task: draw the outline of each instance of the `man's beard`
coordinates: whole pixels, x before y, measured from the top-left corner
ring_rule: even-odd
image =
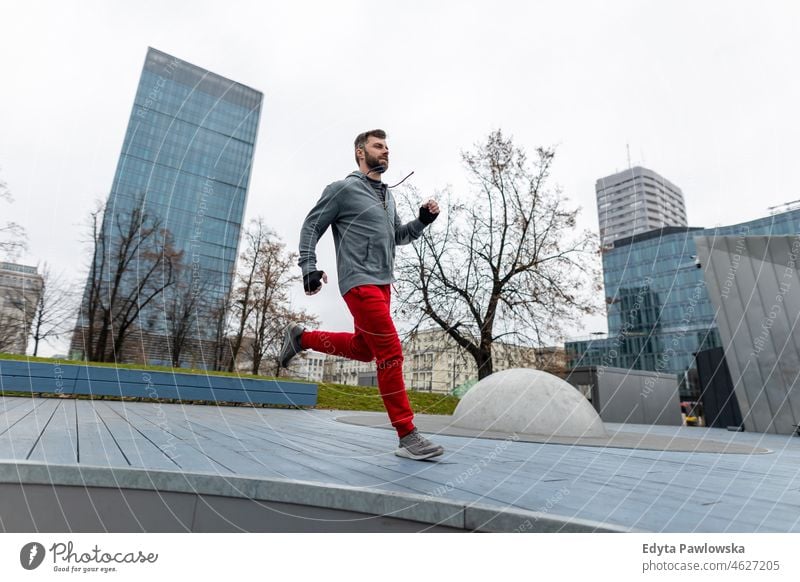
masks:
[[[381,174],[388,169],[388,160],[384,161],[381,160],[377,157],[371,155],[365,151],[365,163],[368,168],[373,172]]]

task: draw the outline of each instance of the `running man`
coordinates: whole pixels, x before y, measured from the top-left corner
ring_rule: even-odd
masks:
[[[392,425],[398,433],[399,445],[396,455],[418,461],[441,455],[444,449],[425,438],[416,429],[404,382],[402,346],[390,313],[390,298],[396,245],[408,244],[419,237],[425,228],[435,220],[439,212],[437,201],[430,200],[420,207],[418,218],[403,225],[397,214],[394,198],[381,177],[389,166],[389,151],[384,130],[376,129],[358,135],[355,140],[355,158],[359,168],[344,179],[328,185],[319,200],[306,217],[301,231],[299,265],[302,269],[304,289],[307,295],[317,294],[328,280],[325,272],[317,268],[315,251],[317,243],[328,227],[332,228],[336,253],[339,289],[353,317],[355,333],[308,331],[296,324],[287,329],[280,357],[282,367],[287,367],[292,358],[306,348],[364,362],[376,360],[378,387]]]

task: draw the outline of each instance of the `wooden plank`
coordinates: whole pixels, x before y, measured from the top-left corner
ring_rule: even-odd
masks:
[[[185,416],[169,416],[155,405],[132,408],[128,406],[125,412],[127,420],[134,426],[144,431],[159,429],[187,444],[193,450],[193,454],[206,457],[220,466],[226,467],[230,473],[238,473],[240,469],[252,469],[253,461],[245,462],[237,450],[226,446],[226,442],[218,436],[192,430],[190,423]],[[283,475],[265,468],[264,475],[268,474],[279,477]]]
[[[192,414],[192,419],[188,421],[193,427],[195,432],[213,433],[216,440],[227,443],[229,448],[245,446],[250,454],[249,464],[239,469],[251,475],[258,467],[267,466],[279,471],[289,478],[337,483],[365,487],[379,487],[392,491],[421,492],[421,490],[407,487],[393,482],[404,476],[394,470],[388,475],[378,476],[358,465],[346,466],[339,462],[331,462],[331,457],[319,457],[312,453],[294,438],[290,442],[269,430],[254,431],[235,426],[215,426],[208,418],[198,419]],[[213,412],[208,412],[203,416],[210,416]],[[368,463],[364,466],[371,468]]]
[[[94,406],[96,415],[110,433],[132,468],[138,468],[172,470],[177,470],[181,467],[169,457],[162,449],[139,433],[131,424],[108,407],[106,402],[95,402]]]
[[[129,423],[137,433],[154,445],[180,469],[187,471],[195,471],[225,474],[232,474],[231,470],[222,463],[205,455],[196,447],[177,436],[167,424],[161,425],[153,424],[137,423],[134,414],[126,412],[126,402],[105,402],[106,407],[119,417]]]
[[[24,418],[33,413],[34,410],[45,403],[45,399],[23,398],[18,399],[24,401],[22,405],[15,407],[4,414],[0,420],[0,437],[16,423],[22,422]]]
[[[218,443],[219,449],[203,440],[201,446],[205,452],[215,451],[225,456],[226,464],[243,474],[255,475],[265,472],[274,472],[286,478],[332,482],[342,482],[333,479],[321,464],[315,462],[292,447],[287,445],[278,438],[271,438],[260,435],[256,438],[251,436],[245,437],[238,432],[216,430],[223,427],[212,428],[194,419],[179,423],[185,426],[175,426],[171,424],[171,430],[182,433],[186,439],[189,435],[213,433],[212,443]],[[326,463],[328,469],[331,463]],[[233,456],[234,463],[230,463]]]
[[[28,456],[28,460],[56,464],[77,464],[78,435],[76,411],[75,411],[77,400],[71,399],[57,399],[57,408]]]
[[[299,449],[287,443],[278,436],[270,436],[262,434],[257,436],[244,436],[239,432],[232,435],[214,432],[215,440],[224,444],[228,451],[226,459],[230,459],[232,450],[240,458],[235,467],[238,473],[245,475],[257,475],[267,472],[275,472],[285,478],[323,482],[340,483],[357,486],[365,486],[363,476],[353,472],[342,479],[334,475],[335,469],[329,461],[319,462]],[[192,421],[193,428],[207,433],[213,431],[200,422]]]
[[[96,402],[91,400],[75,400],[77,407],[78,443],[78,462],[82,465],[121,467],[131,466],[129,462],[119,444],[114,438],[107,425],[102,421],[95,408]]]
[[[7,419],[12,410],[24,407],[28,410],[34,405],[35,400],[27,397],[0,397],[0,431],[7,420],[1,420],[5,417]]]
[[[351,485],[407,492],[425,495],[437,489],[440,484],[424,477],[408,474],[396,466],[384,465],[375,461],[374,456],[362,447],[344,447],[341,438],[332,443],[330,438],[318,437],[311,437],[299,430],[297,422],[289,439],[281,437],[279,433],[268,434],[262,427],[242,426],[243,422],[239,418],[235,429],[237,437],[248,443],[267,441],[289,451],[292,461],[331,475],[330,481]],[[392,453],[393,449],[380,449],[379,455],[395,459]],[[478,500],[484,496],[465,491],[463,495],[472,500]],[[282,456],[281,449],[269,453]],[[354,457],[351,452],[364,458]],[[256,456],[262,452],[256,451]]]
[[[3,423],[0,435],[0,459],[25,460],[53,415],[61,400],[53,398],[54,399],[39,399],[27,413],[22,410],[12,415],[7,426]]]

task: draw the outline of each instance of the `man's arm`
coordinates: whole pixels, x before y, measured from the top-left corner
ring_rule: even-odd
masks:
[[[318,242],[332,222],[336,219],[339,211],[338,201],[335,195],[342,189],[332,184],[326,187],[317,203],[308,214],[302,226],[300,236],[298,265],[302,270],[304,276],[317,270],[315,249]]]
[[[430,200],[421,207],[419,217],[406,224],[402,224],[396,211],[395,214],[395,241],[397,245],[405,245],[420,237],[424,229],[438,216],[439,210],[438,204],[434,200]],[[423,208],[427,209],[427,213],[423,211]]]

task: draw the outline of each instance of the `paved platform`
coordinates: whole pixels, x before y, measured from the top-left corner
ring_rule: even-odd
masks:
[[[658,431],[639,431],[631,430],[625,425],[605,423],[607,437],[574,436],[552,436],[525,432],[512,434],[495,430],[479,430],[455,426],[452,422],[453,417],[441,415],[418,416],[416,423],[419,430],[431,434],[499,440],[510,440],[548,444],[576,445],[606,448],[637,449],[663,451],[753,454],[770,453],[769,449],[742,442],[736,442],[727,436],[716,438],[714,434],[703,430],[695,430],[691,435],[679,436],[673,432],[661,435]],[[386,415],[382,413],[365,412],[354,414],[347,414],[337,417],[337,421],[361,426],[393,430]]]
[[[339,422],[342,411],[298,410],[10,397],[0,399],[0,527],[5,531],[546,531],[800,532],[800,438],[682,427],[608,425],[612,432],[649,438],[711,441],[729,445],[725,453],[642,449],[441,435],[436,437],[448,450],[438,461],[416,462],[393,456],[396,439],[390,430]]]

